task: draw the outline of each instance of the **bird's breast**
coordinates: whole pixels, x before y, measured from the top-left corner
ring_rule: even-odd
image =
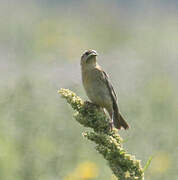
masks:
[[[98,70],[94,69],[90,70],[87,70],[82,72],[82,77],[83,85],[87,94],[88,98],[94,103],[99,105],[100,106],[105,107],[111,104],[112,104],[112,102],[110,94],[107,86],[101,74],[98,73]]]

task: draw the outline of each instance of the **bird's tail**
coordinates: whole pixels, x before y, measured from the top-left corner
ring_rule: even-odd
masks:
[[[116,103],[114,106],[113,104],[114,116],[113,121],[114,125],[117,129],[121,129],[122,126],[124,129],[128,129],[129,127],[129,126],[122,116],[119,112],[117,105]]]
[[[115,120],[114,121],[114,126],[119,129],[121,129],[122,126],[124,129],[128,129],[129,127],[129,126],[120,113],[119,114],[119,119]]]

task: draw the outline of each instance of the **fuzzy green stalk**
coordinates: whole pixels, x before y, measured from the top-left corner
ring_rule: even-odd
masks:
[[[89,127],[93,129],[93,131],[85,132],[84,131],[83,136],[92,141],[96,143],[96,149],[107,161],[109,166],[115,175],[119,180],[144,180],[144,172],[141,166],[140,161],[135,159],[135,156],[128,154],[124,149],[122,145],[123,140],[119,135],[117,129],[110,130],[109,122],[103,110],[99,107],[89,102],[85,102],[73,92],[67,89],[62,89],[57,92],[60,93],[62,97],[66,99],[67,101],[72,107],[76,112],[74,115],[75,119],[81,124],[86,127]]]

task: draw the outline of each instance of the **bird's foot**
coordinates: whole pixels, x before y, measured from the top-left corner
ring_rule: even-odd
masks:
[[[114,127],[114,126],[113,122],[109,122],[110,130],[111,131],[113,131]]]
[[[92,106],[98,109],[102,109],[101,108],[100,106],[89,101],[86,101],[84,102],[87,106],[92,107]]]

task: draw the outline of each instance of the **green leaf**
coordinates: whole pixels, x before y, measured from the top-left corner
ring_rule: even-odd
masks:
[[[153,158],[153,156],[150,156],[150,157],[146,163],[143,169],[143,172],[145,172],[149,166]]]

